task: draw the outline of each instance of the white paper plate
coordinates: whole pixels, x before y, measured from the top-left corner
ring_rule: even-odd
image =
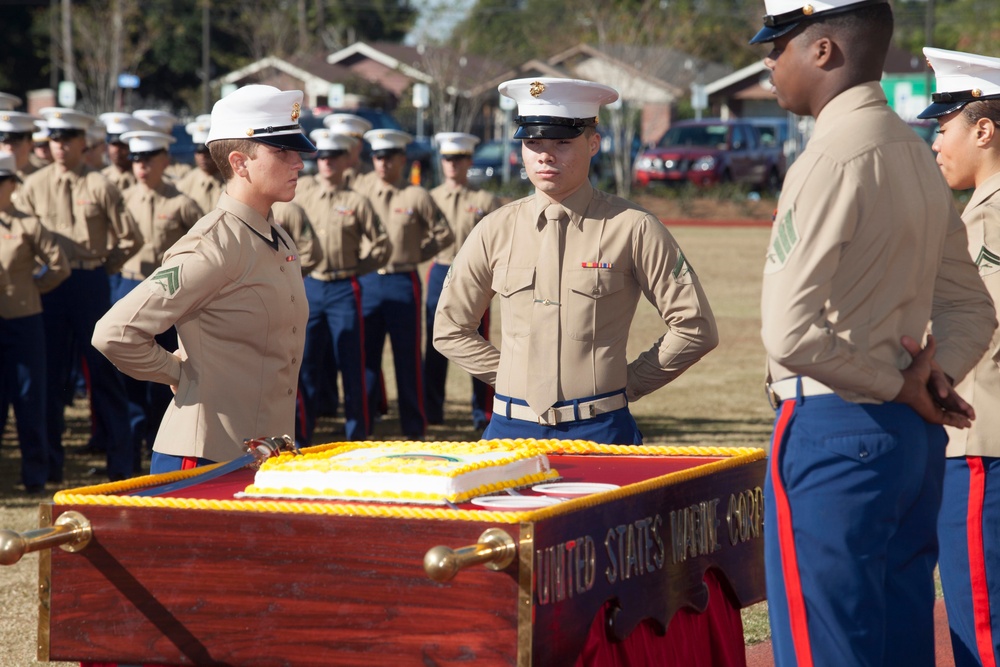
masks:
[[[551,496],[568,497],[579,497],[616,489],[620,488],[619,485],[607,483],[585,483],[561,482],[539,485],[532,487],[533,491]]]
[[[561,502],[559,499],[545,496],[484,496],[470,500],[471,504],[481,507],[493,509],[518,509],[522,510],[539,508],[554,505]]]

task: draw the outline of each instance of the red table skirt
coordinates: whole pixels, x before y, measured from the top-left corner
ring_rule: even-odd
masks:
[[[609,640],[604,629],[606,613],[611,603],[605,605],[594,620],[585,645],[574,667],[618,667],[655,665],[659,667],[747,667],[740,611],[732,606],[715,575],[710,570],[704,578],[710,592],[709,606],[703,614],[683,609],[676,613],[669,623],[666,634],[659,637],[654,630],[655,624],[648,620],[642,623],[622,642]],[[115,663],[83,662],[80,667],[116,667]],[[150,664],[143,667],[163,667]]]

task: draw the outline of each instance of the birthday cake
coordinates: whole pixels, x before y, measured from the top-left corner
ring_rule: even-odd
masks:
[[[341,443],[315,448],[302,454],[285,453],[264,462],[256,474],[253,484],[246,488],[244,496],[438,504],[461,502],[478,496],[531,485],[559,477],[557,471],[553,470],[545,453],[552,446],[543,441],[482,440],[477,442],[367,442]]]

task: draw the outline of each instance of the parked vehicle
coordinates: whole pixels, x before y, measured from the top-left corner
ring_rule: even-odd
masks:
[[[708,119],[699,121],[682,121],[675,123],[656,146],[643,152],[635,163],[634,180],[637,185],[644,186],[654,183],[678,184],[689,183],[700,186],[729,182],[744,184],[753,187],[775,187],[781,182],[783,153],[780,147],[767,147],[762,145],[759,130],[744,120],[730,120]]]
[[[515,183],[528,181],[527,173],[523,165],[520,141],[492,141],[480,144],[475,151],[472,158],[472,164],[467,173],[470,185],[478,186],[491,185],[498,186],[503,182],[503,176],[505,168],[509,176],[509,181]]]
[[[194,164],[195,147],[191,135],[186,132],[186,123],[178,123],[172,129],[171,133],[175,140],[169,147],[169,153],[173,162],[177,163]]]
[[[779,189],[787,170],[788,165],[793,157],[794,147],[793,142],[789,142],[790,136],[789,121],[787,117],[748,117],[744,119],[758,130],[763,148],[774,151],[775,160],[774,167],[765,186],[770,190],[775,191]]]

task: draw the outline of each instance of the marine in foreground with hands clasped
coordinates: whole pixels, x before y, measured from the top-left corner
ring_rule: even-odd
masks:
[[[510,80],[498,86],[501,93],[516,100],[518,107],[516,139],[522,140],[523,162],[536,193],[497,209],[474,227],[455,258],[441,292],[434,325],[434,347],[476,378],[495,386],[493,413],[483,438],[589,439],[600,443],[639,444],[643,439],[626,405],[669,383],[717,345],[718,337],[715,320],[695,272],[670,233],[656,217],[626,200],[595,190],[588,181],[590,160],[601,144],[596,125],[600,106],[618,99],[615,89],[588,81],[548,78]],[[630,364],[625,357],[628,332],[641,293],[654,305],[667,327],[666,333]],[[502,337],[500,350],[478,333],[482,316],[496,294],[500,296]]]
[[[764,26],[751,43],[772,43],[766,58],[779,104],[793,113],[817,118],[812,138],[786,175],[766,256],[762,292],[762,337],[767,357],[769,393],[777,411],[765,488],[765,568],[775,665],[934,666],[933,573],[938,551],[935,521],[940,504],[946,435],[943,424],[966,428],[975,413],[950,385],[965,376],[986,349],[996,325],[993,303],[968,255],[966,230],[953,207],[951,194],[925,144],[888,105],[879,82],[893,30],[893,13],[887,2],[835,0],[806,6],[790,0],[768,0]],[[929,322],[934,334],[922,342]]]

